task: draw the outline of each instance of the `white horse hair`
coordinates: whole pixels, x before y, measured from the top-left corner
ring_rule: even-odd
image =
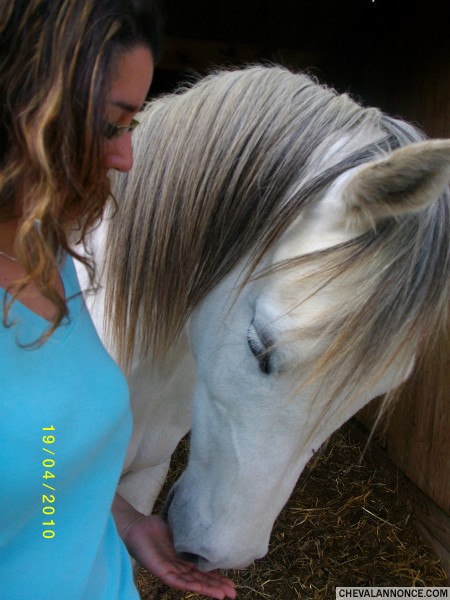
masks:
[[[165,512],[178,550],[193,558],[202,570],[243,567],[266,553],[272,526],[309,458],[332,433],[375,396],[396,390],[410,373],[416,353],[426,339],[436,337],[446,322],[449,293],[449,216],[450,140],[427,140],[415,128],[320,85],[308,77],[279,67],[258,67],[216,72],[193,86],[150,103],[139,117],[142,124],[133,136],[135,164],[131,174],[115,176],[113,189],[118,213],[93,233],[93,251],[104,287],[87,299],[100,332],[129,373],[135,428],[118,491],[139,510],[150,512],[178,440],[192,427],[189,465],[170,493]],[[105,313],[108,318],[108,334],[103,331]]]

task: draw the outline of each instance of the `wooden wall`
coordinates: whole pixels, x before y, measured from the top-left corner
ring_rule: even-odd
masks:
[[[380,106],[385,110],[419,124],[430,137],[450,137],[450,20],[448,4],[433,12],[431,3],[426,12],[415,3],[410,3],[407,11],[403,10],[405,3],[393,0],[391,7],[396,7],[389,20],[385,20],[376,45],[372,49],[372,55],[367,59],[363,94],[367,100]],[[436,343],[435,348],[426,351],[413,377],[407,386],[382,441],[389,455],[402,471],[445,511],[450,514],[450,338],[448,331]]]
[[[433,345],[425,350],[392,415],[387,428],[379,431],[378,442],[393,462],[413,485],[407,488],[414,520],[423,537],[433,546],[450,578],[450,326]],[[450,137],[450,15],[449,4],[441,5],[432,2],[425,10],[411,3],[406,11],[402,2],[393,0],[391,18],[384,21],[378,39],[366,61],[362,91],[365,100],[417,124],[431,137]],[[360,421],[370,428],[378,405],[377,401],[359,415]]]

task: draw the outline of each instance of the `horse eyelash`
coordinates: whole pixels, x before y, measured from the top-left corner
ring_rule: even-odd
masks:
[[[252,335],[251,329],[255,330],[254,326],[252,321],[247,331],[247,341],[249,348],[251,352],[258,362],[258,366],[261,372],[269,376],[271,372],[270,357],[270,352],[264,347],[259,339],[254,335]]]

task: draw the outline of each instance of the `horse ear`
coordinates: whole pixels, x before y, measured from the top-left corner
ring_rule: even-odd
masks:
[[[361,230],[373,227],[382,219],[423,209],[443,193],[450,179],[450,140],[434,140],[411,144],[394,151],[387,157],[370,163],[357,170],[356,174],[348,181],[343,191],[343,198],[350,227]]]

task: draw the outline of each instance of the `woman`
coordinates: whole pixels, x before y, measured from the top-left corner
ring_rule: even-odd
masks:
[[[2,493],[0,503],[0,597],[6,599],[129,600],[138,598],[124,541],[133,556],[167,584],[220,598],[235,596],[233,583],[218,574],[203,574],[176,556],[168,529],[158,516],[144,517],[114,493],[132,428],[127,386],[122,374],[101,345],[82,301],[72,262],[72,243],[81,240],[101,216],[109,194],[107,169],[126,171],[132,167],[131,131],[138,123],[133,119],[146,97],[158,52],[158,15],[150,0],[0,0],[0,282],[3,304],[3,323],[0,329],[0,444]]]

